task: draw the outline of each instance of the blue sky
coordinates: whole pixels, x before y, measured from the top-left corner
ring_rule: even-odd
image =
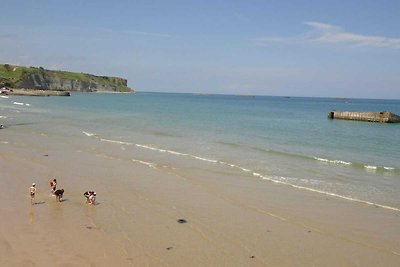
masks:
[[[400,0],[328,1],[266,1],[122,1],[84,0],[80,1],[18,0],[0,0],[1,10],[8,10],[0,15],[0,62],[5,63],[91,73],[98,75],[122,76],[128,79],[128,85],[139,91],[179,92],[308,96],[349,97],[400,99]]]

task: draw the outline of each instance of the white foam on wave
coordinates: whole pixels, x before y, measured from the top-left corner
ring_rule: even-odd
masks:
[[[314,158],[314,159],[322,162],[330,163],[335,164],[352,165],[353,163],[340,160],[331,160],[323,158],[315,157]],[[392,167],[388,167],[382,166],[384,167],[369,165],[364,165],[363,167],[368,170],[377,170],[378,168],[386,170],[394,170],[396,169]]]
[[[392,167],[391,167],[382,167],[386,170],[390,170],[391,171],[396,169]]]
[[[281,184],[292,187],[298,189],[305,190],[334,197],[347,200],[349,201],[361,203],[371,205],[378,207],[396,211],[400,211],[400,209],[398,208],[393,207],[376,203],[370,201],[362,200],[355,198],[350,197],[337,194],[317,189],[307,187],[303,186],[297,185],[279,180],[279,177],[273,178],[275,177],[269,177],[262,175],[254,175],[260,177],[264,180],[268,180],[269,181],[277,184]],[[284,177],[280,177],[283,178],[284,180]]]
[[[284,177],[272,176],[267,176],[262,174],[240,166],[230,163],[222,161],[215,160],[175,151],[162,149],[147,145],[129,143],[115,140],[101,139],[99,140],[103,141],[113,143],[129,145],[134,145],[137,147],[154,151],[192,158],[207,162],[220,164],[229,166],[235,168],[239,169],[245,172],[251,172],[253,176],[278,184],[289,186],[293,188],[299,189],[330,196],[346,200],[370,205],[382,208],[396,211],[400,211],[400,209],[393,207],[372,202],[371,201],[363,200],[325,191],[304,186],[298,185],[284,181],[287,180],[291,180]],[[156,168],[156,164],[149,162],[133,159],[131,161],[142,164],[152,168]],[[314,158],[318,160],[349,165],[352,163],[347,162],[334,160],[334,161],[319,158]],[[376,169],[376,166],[364,166],[367,168]],[[390,168],[389,166],[384,168]]]
[[[168,153],[173,155],[184,156],[194,157],[194,156],[189,154],[178,152],[176,151],[163,149],[157,148],[153,146],[147,145],[135,144],[136,147],[147,149],[164,153]]]
[[[159,149],[149,146],[145,145],[135,144],[135,146],[142,148],[143,148],[155,151],[164,152],[165,152],[165,150]]]
[[[18,105],[22,106],[26,105],[24,106],[29,106],[31,105],[27,103],[17,102],[13,102],[14,105]]]
[[[130,161],[137,163],[147,166],[151,168],[156,168],[156,164],[153,163],[140,160],[133,159]]]
[[[348,162],[340,160],[331,160],[323,158],[315,157],[314,158],[314,159],[322,162],[337,164],[349,165],[353,165],[352,164],[351,162]]]
[[[221,164],[226,165],[233,168],[237,166],[234,164],[229,163],[221,161],[218,162]]]
[[[186,157],[187,154],[182,153],[174,151],[168,151],[168,153],[176,155],[185,155]]]
[[[94,133],[86,132],[87,131],[82,131],[82,134],[83,132],[86,136],[90,137],[95,136],[98,136]]]
[[[377,169],[377,166],[366,165],[364,166],[366,169],[375,170]]]
[[[104,142],[115,143],[125,145],[133,145],[133,143],[126,142],[113,140],[105,139],[99,139]]]
[[[8,118],[5,116],[0,116],[0,118]]]
[[[241,166],[226,162],[222,161],[217,161],[219,164],[226,165],[232,168],[237,168],[245,172],[251,172],[252,170],[242,167]]]
[[[221,161],[210,159],[200,157],[193,155],[180,153],[175,151],[172,151],[177,155],[181,155],[186,156],[204,161],[213,163],[217,163],[230,166],[241,170],[245,172],[251,172],[253,176],[261,178],[261,179],[270,181],[277,184],[281,184],[292,187],[298,189],[310,191],[316,193],[332,196],[350,201],[361,203],[392,210],[396,211],[400,211],[400,209],[393,207],[372,202],[355,198],[345,196],[325,191],[303,186],[298,185],[288,182],[282,181],[282,177],[269,177],[256,172],[253,172],[249,169],[241,167],[241,166]],[[141,145],[135,145],[144,148],[148,148],[152,150],[164,151],[171,152],[171,151],[167,150],[159,149],[152,147]],[[349,165],[353,163],[342,161],[335,160],[331,163],[337,163]],[[324,160],[326,159],[321,159]]]
[[[162,149],[147,145],[144,145],[136,144],[137,147],[148,149],[155,151],[158,151],[163,153],[167,153],[180,156],[184,156],[194,158],[203,161],[214,163],[218,163],[218,161],[217,160],[200,157],[198,156],[185,153],[183,153],[171,150]]]
[[[189,155],[190,157],[200,160],[213,163],[218,163],[218,161],[216,160],[204,158],[198,156],[190,155]]]
[[[217,163],[224,165],[226,165],[232,168],[238,168],[243,170],[244,171],[251,171],[247,169],[246,169],[234,164],[222,161],[217,161]]]
[[[0,96],[2,98],[8,99],[10,97],[6,96],[2,96],[4,95]]]
[[[156,164],[151,162],[148,162],[140,160],[135,159],[131,159],[131,161],[137,163],[142,164],[149,167],[154,168],[156,168]],[[115,160],[121,160],[121,159],[116,157],[103,154],[99,153],[97,154],[96,155],[96,156],[108,159]]]

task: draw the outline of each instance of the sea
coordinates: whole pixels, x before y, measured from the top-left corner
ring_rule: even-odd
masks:
[[[59,141],[77,139],[76,146],[91,144],[93,152],[118,158],[130,159],[133,164],[143,164],[151,168],[158,165],[167,165],[173,168],[189,168],[188,162],[205,171],[216,166],[262,182],[284,186],[353,202],[358,202],[400,212],[400,124],[362,122],[331,119],[327,117],[329,111],[388,111],[400,115],[400,100],[260,96],[138,92],[133,94],[110,94],[74,93],[69,97],[48,97],[2,96],[0,100],[0,123],[5,125],[5,130],[57,136]],[[107,149],[111,146],[116,146],[112,152]]]

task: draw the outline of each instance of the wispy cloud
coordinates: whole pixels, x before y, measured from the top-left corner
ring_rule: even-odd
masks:
[[[345,31],[343,28],[330,24],[318,22],[305,22],[304,24],[312,28],[300,36],[288,37],[269,37],[256,39],[256,44],[265,45],[272,43],[290,43],[323,44],[338,44],[350,47],[378,47],[382,48],[384,47],[396,49],[400,49],[400,38],[391,38],[383,36],[368,35],[364,35]]]

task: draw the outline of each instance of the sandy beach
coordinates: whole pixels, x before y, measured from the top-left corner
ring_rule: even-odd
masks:
[[[24,132],[14,128],[0,130],[0,183],[2,190],[0,197],[0,266],[348,266],[400,266],[400,212],[341,199],[260,180],[233,169],[225,169],[207,162],[207,172],[191,159],[182,159],[184,168],[176,168],[159,160],[156,165],[135,161],[123,156],[125,147],[104,143],[100,150],[97,142],[87,139],[78,142],[73,136],[63,137],[36,132]],[[50,194],[49,181],[57,177],[59,188],[65,188],[64,201],[58,204]],[[98,195],[98,205],[87,205],[82,194],[88,190],[95,190]],[[31,205],[28,188],[34,181],[37,185],[36,205]],[[181,218],[187,223],[178,223]]]
[[[400,267],[400,0],[312,1],[31,1],[4,0],[0,5],[0,127],[0,267]],[[90,203],[87,192],[96,192],[96,202]],[[53,189],[51,183],[55,178],[58,186]]]

